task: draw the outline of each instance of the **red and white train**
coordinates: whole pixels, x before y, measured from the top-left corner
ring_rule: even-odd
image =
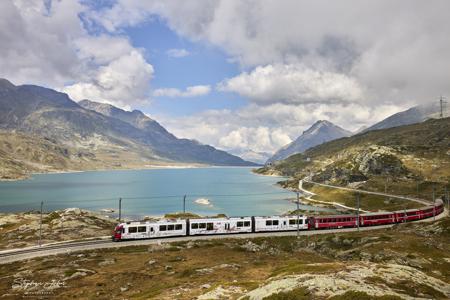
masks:
[[[168,219],[156,221],[137,221],[122,223],[118,224],[115,228],[112,237],[114,241],[182,236],[208,235],[283,231],[308,230],[314,230],[340,228],[357,227],[359,221],[359,226],[373,226],[393,224],[419,220],[436,216],[444,211],[444,205],[442,201],[438,200],[436,204],[418,209],[413,209],[391,212],[383,212],[354,215],[306,216],[302,215],[276,216],[264,217],[260,216],[244,217],[216,218],[174,219]]]

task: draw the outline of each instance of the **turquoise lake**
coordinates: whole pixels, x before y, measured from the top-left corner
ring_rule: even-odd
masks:
[[[0,182],[0,212],[21,212],[39,209],[41,201],[44,201],[44,210],[49,211],[71,207],[77,207],[97,211],[104,209],[114,209],[118,211],[118,198],[122,198],[122,215],[137,218],[145,216],[158,216],[173,212],[179,212],[183,210],[183,195],[187,195],[186,200],[186,211],[197,213],[203,215],[212,215],[223,213],[229,216],[262,215],[280,214],[295,209],[295,204],[288,200],[295,199],[295,194],[287,191],[275,184],[284,178],[278,177],[261,176],[252,173],[251,168],[214,167],[210,168],[131,170],[109,171],[94,171],[74,173],[52,174],[38,174],[27,180],[11,182]],[[199,204],[194,201],[200,198],[207,198],[210,202],[209,206]],[[320,209],[308,206],[301,206],[306,209]]]

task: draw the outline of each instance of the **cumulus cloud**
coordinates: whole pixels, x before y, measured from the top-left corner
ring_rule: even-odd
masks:
[[[131,1],[119,0],[116,5],[99,13],[96,17],[110,29],[132,26],[136,20],[144,20],[158,14],[177,33],[194,41],[202,41],[219,47],[228,53],[231,59],[238,62],[246,70],[269,65],[302,65],[310,69],[332,75],[341,75],[349,83],[357,85],[365,91],[364,100],[372,105],[382,103],[425,103],[438,94],[448,92],[447,80],[450,76],[450,27],[447,23],[447,14],[450,4],[445,0],[435,0],[432,4],[418,0],[406,0],[396,1],[382,0],[369,3],[357,0],[348,0],[341,2],[296,0],[276,1],[238,0],[206,1]]]
[[[185,57],[191,54],[190,53],[190,52],[185,49],[170,49],[166,52],[169,57],[178,58]]]
[[[181,89],[171,88],[167,88],[155,89],[153,92],[153,96],[156,97],[194,97],[203,96],[209,94],[212,88],[208,85],[197,85],[195,86],[191,86],[187,87],[185,91],[179,90]]]
[[[356,80],[344,74],[314,70],[295,65],[268,65],[263,67],[258,67],[249,73],[245,72],[233,78],[224,81],[217,87],[222,91],[232,91],[250,99],[262,103],[272,103],[277,102],[296,103],[319,102],[325,103],[332,102],[353,102],[361,100],[363,94],[362,89]]]
[[[81,26],[77,14],[83,11],[82,5],[75,1],[55,1],[49,10],[43,2],[33,1],[17,1],[5,0],[0,2],[0,76],[7,78],[15,83],[31,83],[55,86],[72,79],[83,70],[83,64],[79,63],[76,52],[72,45],[72,37],[84,36],[85,32]]]
[[[132,46],[127,38],[118,34],[112,35],[106,34],[90,35],[79,16],[89,13],[89,8],[85,2],[73,0],[63,1],[44,1],[6,0],[0,2],[0,69],[0,77],[5,77],[17,84],[30,83],[52,87],[68,93],[73,98],[77,100],[88,98],[92,100],[111,103],[124,108],[129,108],[147,99],[150,89],[150,82],[154,71],[152,65],[145,60],[143,51]]]
[[[196,114],[175,119],[169,116],[160,115],[156,117],[165,127],[178,136],[186,138],[193,138],[243,156],[249,159],[257,157],[261,163],[273,153],[296,138],[316,121],[320,119],[330,120],[334,123],[348,130],[355,130],[367,123],[373,123],[398,111],[399,107],[395,105],[382,105],[372,108],[368,108],[364,105],[349,103],[322,104],[318,103],[296,104],[275,103],[268,105],[251,104],[237,110],[208,110]]]
[[[152,77],[154,71],[152,66],[146,62],[142,55],[139,51],[134,50],[129,53],[122,55],[108,64],[100,67],[91,73],[93,73],[86,81],[73,84],[64,88],[63,91],[67,93],[75,100],[90,99],[94,99],[98,101],[113,104],[126,109],[130,109],[140,102],[144,102],[148,99],[149,89],[149,83]]]

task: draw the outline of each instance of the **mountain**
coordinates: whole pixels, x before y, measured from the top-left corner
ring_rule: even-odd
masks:
[[[150,146],[157,153],[173,160],[187,162],[196,162],[220,165],[257,165],[253,163],[244,161],[236,156],[231,155],[224,151],[218,150],[210,146],[201,144],[196,141],[187,139],[179,139],[170,133],[157,122],[150,118],[140,111],[136,110],[129,112],[108,104],[100,103],[87,100],[82,100],[78,104],[86,109],[94,111],[101,114],[124,122],[136,128],[145,133],[145,138],[140,141]]]
[[[354,135],[358,134],[364,131],[369,127],[365,125],[362,126],[353,132],[353,136]]]
[[[383,190],[387,180],[396,184],[390,184],[390,188],[395,189],[397,194],[415,194],[418,182],[421,182],[421,190],[426,189],[428,194],[422,196],[431,197],[433,184],[436,184],[436,191],[440,193],[444,190],[444,185],[449,182],[450,178],[450,117],[440,119],[432,119],[419,123],[366,132],[356,135],[327,142],[307,150],[303,153],[290,156],[286,159],[264,167],[257,170],[258,173],[299,177],[312,176],[313,181],[347,185],[355,183],[362,183],[361,188]]]
[[[352,133],[328,121],[324,120],[320,120],[315,123],[308,129],[301,134],[298,138],[289,144],[285,146],[276,152],[266,163],[272,163],[276,161],[282,160],[294,154],[301,153],[310,148],[323,143],[340,138],[350,136]]]
[[[251,149],[234,149],[229,151],[231,154],[236,155],[246,160],[254,162],[259,164],[262,165],[272,156],[272,153],[266,152],[255,151]]]
[[[150,164],[163,164],[190,163],[216,165],[246,166],[255,164],[245,161],[238,157],[191,140],[176,138],[155,121],[149,118],[139,111],[127,112],[116,107],[103,105],[99,112],[84,107],[71,100],[68,95],[51,89],[32,85],[26,85],[16,86],[5,79],[0,79],[0,130],[4,133],[27,135],[30,141],[27,149],[32,149],[32,140],[36,147],[46,147],[48,140],[68,156],[61,160],[68,162],[65,168],[77,169],[121,167],[143,167]],[[50,158],[46,163],[45,171],[54,168]],[[65,169],[59,164],[58,169]],[[16,140],[24,141],[24,137]],[[6,158],[0,154],[0,159]],[[30,163],[35,163],[31,157]]]
[[[361,132],[366,132],[374,130],[384,129],[389,128],[423,122],[428,119],[433,118],[439,117],[440,109],[440,104],[437,102],[429,104],[416,106],[404,111],[394,114],[383,120],[369,127]],[[448,116],[448,111],[446,115]]]

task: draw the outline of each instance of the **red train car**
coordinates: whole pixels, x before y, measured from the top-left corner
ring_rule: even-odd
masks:
[[[319,229],[334,228],[357,227],[357,215],[335,215],[333,216],[318,216],[310,217],[309,222],[309,229]]]
[[[387,212],[383,213],[372,213],[364,214],[360,216],[360,226],[369,226],[386,225],[396,223],[395,213],[390,212]]]

